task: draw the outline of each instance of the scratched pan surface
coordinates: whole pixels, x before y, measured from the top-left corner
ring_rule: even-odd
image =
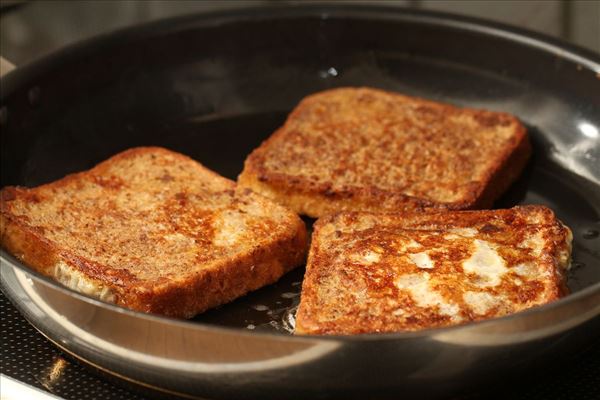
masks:
[[[131,146],[160,145],[186,154],[227,177],[235,179],[247,154],[282,124],[287,114],[304,95],[331,87],[366,85],[466,106],[506,111],[516,114],[529,128],[535,153],[523,176],[496,204],[497,208],[532,203],[549,205],[574,232],[573,268],[569,275],[570,296],[554,304],[514,316],[468,326],[415,333],[357,337],[299,338],[291,336],[304,268],[298,268],[277,283],[185,322],[135,313],[82,296],[53,284],[2,252],[3,290],[26,317],[61,348],[108,372],[159,391],[179,395],[216,398],[283,398],[444,397],[509,375],[584,347],[598,333],[600,306],[600,56],[543,37],[477,21],[438,14],[384,8],[301,6],[214,14],[165,21],[104,36],[70,48],[15,71],[2,79],[1,108],[1,185],[38,185],[87,168]]]

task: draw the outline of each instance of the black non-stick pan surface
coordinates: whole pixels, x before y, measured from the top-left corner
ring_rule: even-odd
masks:
[[[599,333],[600,293],[600,56],[548,38],[503,26],[440,14],[391,8],[307,5],[282,8],[264,8],[173,19],[103,36],[66,49],[30,65],[21,66],[2,79],[0,115],[1,129],[1,185],[35,186],[90,167],[116,153],[134,146],[160,145],[188,155],[232,180],[241,172],[245,157],[277,128],[301,98],[313,92],[339,86],[370,86],[459,105],[512,112],[528,127],[535,153],[524,174],[494,207],[508,207],[518,204],[546,204],[573,230],[573,264],[568,284],[573,294],[555,304],[521,314],[471,326],[405,334],[305,339],[291,337],[304,268],[289,273],[280,282],[199,316],[188,323],[134,313],[63,290],[33,272],[26,275],[67,302],[93,308],[94,315],[115,314],[114,324],[144,321],[150,331],[159,324],[168,343],[170,330],[201,332],[216,339],[214,346],[227,345],[224,337],[235,338],[242,354],[258,342],[267,349],[271,340],[278,357],[297,344],[328,348],[300,359],[291,349],[286,360],[275,367],[248,366],[229,354],[221,361],[212,348],[188,348],[185,357],[219,367],[213,370],[192,367],[182,372],[159,362],[153,365],[97,344],[66,329],[61,319],[74,320],[60,308],[56,317],[38,315],[27,294],[16,285],[11,271],[29,271],[3,251],[3,290],[33,324],[66,351],[121,376],[174,394],[223,398],[354,398],[444,397],[492,380],[498,380],[586,346]],[[90,317],[84,321],[86,333],[94,332]],[[169,360],[169,350],[160,354]]]

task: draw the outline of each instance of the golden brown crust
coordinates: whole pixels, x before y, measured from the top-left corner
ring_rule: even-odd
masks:
[[[386,214],[345,212],[320,218],[315,225],[296,322],[296,334],[347,334],[408,331],[460,324],[505,315],[551,302],[565,294],[565,277],[570,251],[570,230],[558,221],[551,210],[542,206],[523,206],[505,210]]]
[[[288,206],[299,213],[317,217],[344,210],[385,211],[436,209],[470,209],[488,207],[520,174],[530,156],[531,148],[525,128],[514,116],[504,113],[458,108],[453,106],[368,88],[337,88],[308,96],[294,109],[283,126],[249,155],[238,181],[240,187],[248,187]]]
[[[90,289],[93,295],[110,293],[110,301],[132,309],[176,317],[190,317],[209,308],[226,302],[274,281],[304,260],[307,245],[306,228],[297,215],[248,190],[235,192],[235,183],[217,175],[186,156],[160,148],[134,148],[121,153],[85,172],[70,175],[58,181],[31,189],[7,187],[0,190],[0,243],[7,250],[41,273],[58,279],[66,273],[66,282]]]

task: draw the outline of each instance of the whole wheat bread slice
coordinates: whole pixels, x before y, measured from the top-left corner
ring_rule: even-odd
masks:
[[[569,265],[572,235],[569,229],[558,221],[551,210],[542,206],[524,206],[503,210],[473,211],[456,211],[429,213],[382,214],[347,212],[319,219],[315,225],[296,321],[296,334],[349,334],[409,331],[453,325],[502,316],[552,302],[566,293],[565,272]]]
[[[514,116],[504,113],[462,108],[369,88],[339,88],[310,95],[302,100],[289,116],[285,124],[247,158],[244,169],[238,180],[240,187],[248,187],[302,214],[317,217],[344,210],[383,211],[400,211],[428,209],[469,209],[488,208],[520,174],[526,163],[531,151],[525,128]]]
[[[133,148],[114,156],[88,171],[71,175],[55,182],[34,188],[7,187],[1,190],[0,212],[1,245],[29,266],[75,290],[136,310],[176,317],[191,317],[207,309],[230,301],[250,291],[274,282],[292,268],[304,262],[307,242],[305,226],[296,214],[248,190],[235,193],[235,183],[211,171],[186,156],[160,148]]]

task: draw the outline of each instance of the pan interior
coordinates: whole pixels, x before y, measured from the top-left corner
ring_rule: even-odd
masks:
[[[303,17],[284,20],[245,21],[213,26],[200,25],[129,36],[118,41],[108,38],[87,49],[56,57],[42,73],[38,71],[9,94],[2,94],[2,185],[35,186],[87,168],[120,151],[133,146],[160,145],[188,155],[232,180],[240,173],[246,156],[284,122],[287,114],[302,97],[316,91],[339,86],[371,86],[465,106],[506,111],[516,114],[529,128],[535,153],[524,174],[496,204],[497,208],[531,203],[549,205],[574,232],[573,267],[568,277],[572,293],[600,282],[600,198],[599,143],[582,126],[600,127],[600,115],[588,88],[600,83],[593,73],[570,61],[516,43],[455,28],[389,20],[352,19]],[[304,269],[299,267],[275,284],[194,318],[198,321],[215,325],[290,333]],[[499,53],[515,55],[510,61]]]

